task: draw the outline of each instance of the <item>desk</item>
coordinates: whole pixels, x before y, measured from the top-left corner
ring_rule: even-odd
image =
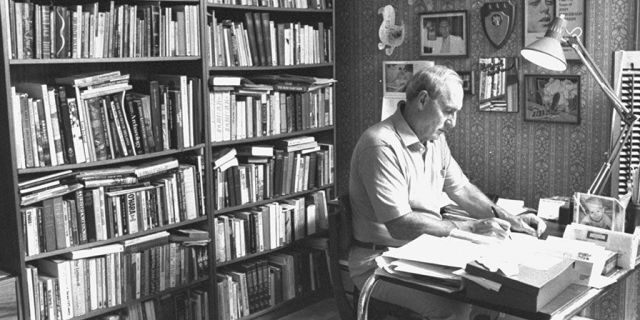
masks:
[[[461,292],[447,293],[418,282],[401,279],[381,269],[377,269],[368,279],[365,283],[359,296],[357,310],[357,320],[368,320],[367,312],[369,300],[375,285],[381,281],[385,281],[438,295],[493,310],[510,314],[527,319],[538,320],[552,320],[569,319],[601,297],[612,291],[618,290],[624,283],[627,277],[635,273],[639,268],[637,264],[635,269],[627,270],[618,269],[611,276],[616,282],[609,286],[602,289],[589,288],[584,286],[573,284],[566,289],[553,300],[536,313],[528,312],[506,306],[493,304],[468,298],[463,291]],[[551,234],[557,234],[560,228],[556,225],[550,225]]]

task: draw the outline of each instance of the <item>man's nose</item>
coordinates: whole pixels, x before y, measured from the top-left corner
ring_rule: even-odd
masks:
[[[454,128],[456,125],[457,117],[454,115],[445,121],[445,125],[449,128]]]

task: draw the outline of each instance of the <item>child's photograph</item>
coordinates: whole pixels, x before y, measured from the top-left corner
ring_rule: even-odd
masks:
[[[595,227],[616,231],[624,231],[624,208],[617,199],[609,197],[580,193],[575,193],[574,216],[574,222]]]

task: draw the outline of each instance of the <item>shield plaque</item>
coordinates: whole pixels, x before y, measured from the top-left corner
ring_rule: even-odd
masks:
[[[513,31],[515,23],[515,6],[509,1],[502,1],[500,2],[490,2],[483,5],[481,9],[481,20],[484,31],[491,44],[498,49],[504,45]]]

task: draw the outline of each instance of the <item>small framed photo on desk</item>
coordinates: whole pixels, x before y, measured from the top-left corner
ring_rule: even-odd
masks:
[[[577,192],[574,195],[574,217],[573,221],[577,223],[605,229],[615,231],[624,232],[625,214],[624,206],[615,198]]]

